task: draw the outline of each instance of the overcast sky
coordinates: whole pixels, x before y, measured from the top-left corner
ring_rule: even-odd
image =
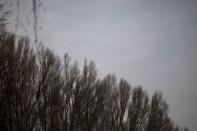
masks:
[[[94,60],[97,66],[99,77],[102,77],[108,73],[113,73],[119,78],[123,77],[129,81],[134,86],[141,85],[151,94],[156,90],[161,90],[170,107],[170,115],[175,122],[181,126],[187,125],[193,131],[197,130],[197,104],[196,100],[197,86],[197,0],[110,0],[45,0],[43,6],[48,10],[41,13],[39,19],[42,29],[40,35],[46,46],[52,49],[58,54],[62,56],[66,51],[75,60],[82,64],[86,56],[90,60]]]

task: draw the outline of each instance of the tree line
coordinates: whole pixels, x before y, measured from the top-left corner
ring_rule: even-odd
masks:
[[[0,131],[36,131],[40,130],[47,131],[182,131],[180,130],[189,131],[187,127],[183,128],[179,128],[171,119],[168,114],[169,107],[166,101],[162,98],[162,93],[157,91],[150,97],[142,87],[133,87],[124,79],[117,80],[115,75],[109,74],[102,79],[97,77],[97,71],[94,62],[85,60],[81,70],[76,62],[71,62],[70,56],[66,53],[62,59],[52,51],[42,45],[34,47],[30,44],[30,40],[26,37],[17,37],[13,34],[7,33],[0,41]]]
[[[20,36],[20,37],[6,31],[6,17],[7,13],[3,12],[3,5],[0,4],[0,130],[3,131],[190,131],[187,127],[181,128],[172,121],[168,113],[169,109],[168,105],[163,97],[161,92],[157,91],[150,97],[142,87],[133,87],[124,79],[117,80],[116,76],[112,74],[108,74],[103,78],[98,78],[96,67],[94,62],[85,60],[82,69],[78,66],[77,62],[71,62],[71,58],[66,52],[62,59],[51,50],[42,45],[32,45],[27,37]]]

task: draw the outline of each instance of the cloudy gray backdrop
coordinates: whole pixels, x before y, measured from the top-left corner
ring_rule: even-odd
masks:
[[[46,46],[53,49],[58,54],[62,56],[66,51],[75,60],[82,64],[85,57],[94,60],[97,66],[99,77],[102,77],[108,73],[113,73],[120,78],[122,77],[126,79],[134,86],[141,85],[151,94],[156,90],[161,90],[170,106],[170,114],[175,122],[181,126],[188,125],[191,131],[197,130],[197,104],[196,100],[197,86],[197,0],[44,0],[43,5],[48,11],[40,13],[39,22],[43,30],[39,32],[41,41],[42,39]]]

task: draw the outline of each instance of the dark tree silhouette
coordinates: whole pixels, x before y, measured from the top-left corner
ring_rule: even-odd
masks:
[[[128,113],[129,131],[135,131],[144,130],[146,125],[147,117],[147,116],[149,109],[148,96],[146,92],[142,90],[142,88],[140,87],[138,87],[134,89],[132,93],[132,98],[131,102],[129,106]]]
[[[119,88],[120,98],[119,97],[120,101],[119,99],[120,111],[119,119],[120,121],[120,131],[123,131],[125,128],[123,119],[124,119],[125,114],[127,107],[128,102],[130,95],[131,86],[128,84],[126,80],[121,79],[119,84]]]
[[[148,93],[140,87],[131,88],[131,86],[126,80],[122,79],[118,82],[115,75],[109,74],[102,79],[97,77],[97,71],[94,62],[85,60],[82,70],[79,69],[77,62],[71,63],[71,59],[69,55],[65,54],[63,60],[51,50],[42,45],[32,48],[36,46],[30,44],[30,40],[26,37],[19,37],[14,34],[5,31],[6,23],[6,16],[2,10],[2,6],[0,6],[0,32],[5,32],[0,34],[0,117],[0,131],[182,131],[180,130],[189,131],[188,127],[180,128],[173,122],[168,114],[169,107],[167,103],[163,98],[161,92],[155,92],[152,97],[150,103]]]
[[[147,130],[150,131],[157,131],[162,129],[164,125],[168,122],[169,118],[168,120],[168,105],[164,99],[163,101],[162,94],[161,92],[155,92],[155,93],[152,97],[150,111],[149,115],[148,126]]]
[[[130,84],[126,80],[121,79],[118,85],[115,75],[108,74],[104,79],[97,78],[97,71],[93,61],[88,62],[85,60],[83,68],[81,72],[76,62],[72,63],[70,61],[71,57],[67,54],[65,54],[63,61],[49,49],[41,45],[37,48],[32,48],[27,37],[17,37],[13,34],[7,33],[6,37],[0,40],[0,123],[0,129],[4,131],[31,131],[35,130],[52,131],[135,131],[177,131],[182,130],[172,122],[168,114],[169,106],[163,98],[161,92],[155,92],[149,104],[149,98],[146,91],[143,90],[142,87],[131,88]],[[189,130],[186,126],[183,130],[187,131]]]
[[[5,37],[6,30],[7,20],[8,12],[4,10],[4,6],[5,4],[1,2],[0,3],[0,38],[1,40],[4,36]]]

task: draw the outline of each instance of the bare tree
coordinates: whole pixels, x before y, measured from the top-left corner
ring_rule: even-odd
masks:
[[[6,32],[6,28],[7,22],[8,12],[4,10],[4,6],[5,4],[1,2],[0,3],[0,39],[4,39],[2,38],[5,37]]]
[[[121,78],[119,85],[119,90],[120,96],[119,100],[120,108],[120,117],[119,115],[120,122],[120,126],[119,130],[122,131],[123,131],[124,127],[125,129],[123,119],[124,119],[125,113],[127,109],[128,99],[129,101],[131,87],[126,80],[122,79]]]
[[[164,99],[163,101],[162,93],[160,92],[155,92],[155,93],[152,97],[150,110],[148,123],[147,130],[150,131],[156,131],[161,130],[164,125],[168,122],[168,105]]]
[[[147,92],[142,89],[142,87],[137,87],[131,90],[131,85],[125,80],[122,78],[118,84],[115,75],[110,74],[102,79],[97,78],[97,71],[94,62],[85,60],[82,70],[81,71],[76,62],[71,63],[71,59],[69,55],[65,53],[63,60],[51,50],[41,45],[34,49],[29,43],[31,43],[27,37],[18,37],[13,34],[7,33],[0,41],[0,130],[7,131],[31,131],[35,130],[52,131],[145,131],[176,131],[183,130],[188,131],[188,127],[180,128],[174,124],[170,117],[168,115],[168,105],[162,96],[162,92],[155,92],[151,100],[150,104]]]
[[[136,87],[138,88],[134,88],[134,90],[132,92],[132,98],[131,102],[129,106],[128,117],[129,131],[140,131],[144,129],[146,124],[147,118],[147,114],[149,110],[148,96],[146,92],[144,91],[143,90],[141,87]]]

